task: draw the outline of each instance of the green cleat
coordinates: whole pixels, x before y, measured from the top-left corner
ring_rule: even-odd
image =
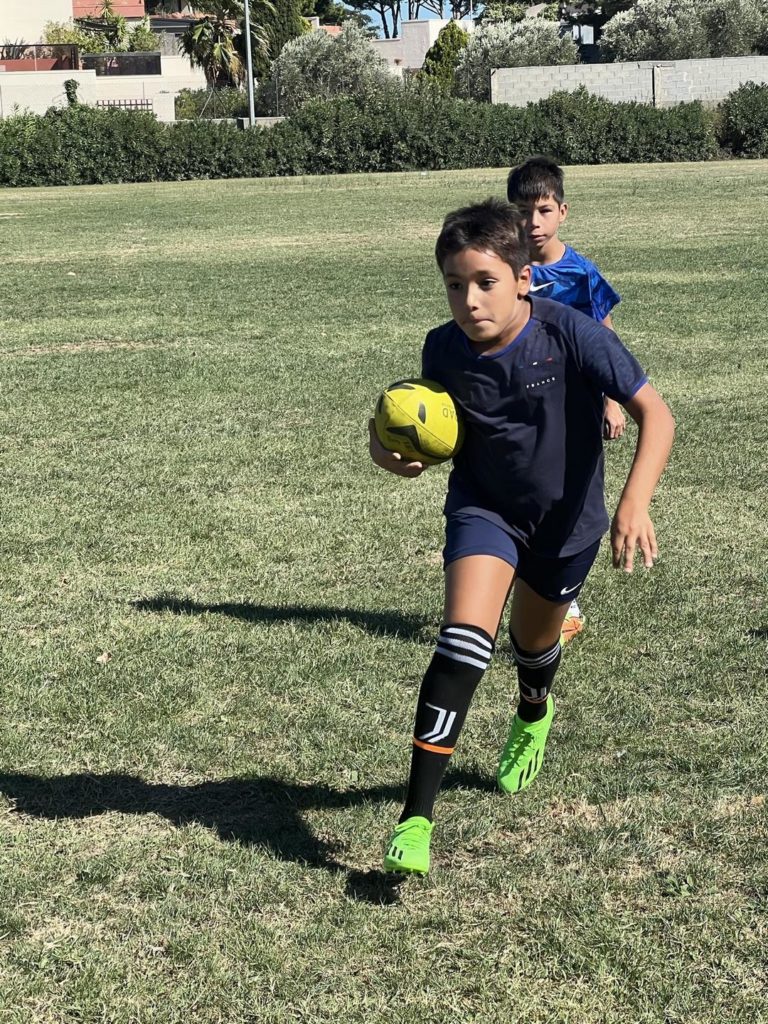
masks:
[[[384,856],[384,871],[422,875],[428,874],[430,863],[430,841],[433,827],[433,823],[421,816],[411,816],[398,825],[395,829]]]
[[[542,766],[546,742],[554,714],[554,702],[550,695],[547,700],[547,709],[544,718],[534,723],[525,723],[515,713],[507,741],[501,755],[497,776],[498,785],[505,793],[516,793],[527,787],[536,777]]]

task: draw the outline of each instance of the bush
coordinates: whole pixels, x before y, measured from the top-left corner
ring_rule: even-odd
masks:
[[[379,87],[385,87],[391,78],[385,60],[378,55],[364,31],[353,23],[346,23],[338,36],[334,38],[323,32],[313,32],[287,43],[274,63],[270,80],[260,92],[260,101],[276,113],[285,114],[294,113],[310,100],[367,94]]]
[[[65,23],[47,22],[44,27],[42,37],[43,43],[54,44],[69,44],[76,45],[82,53],[95,53],[104,52],[107,48],[107,42],[105,36],[98,32],[89,32],[82,29],[70,21]]]
[[[127,47],[130,52],[157,52],[160,48],[160,40],[151,30],[148,19],[145,17],[143,21],[136,25],[128,35],[127,40]]]
[[[0,148],[5,152],[6,160],[0,159],[0,165],[11,166],[13,171],[11,180],[0,179],[5,184],[56,185],[155,180],[158,168],[163,167],[166,142],[164,127],[150,114],[112,110],[100,111],[78,104],[62,109],[51,108],[44,116],[25,115],[20,126],[25,145],[21,151],[13,152],[14,141],[18,141],[13,117],[0,123]]]
[[[715,113],[704,108],[700,102],[687,103],[666,109],[657,109],[637,102],[615,103],[590,94],[583,87],[572,93],[558,92],[528,108],[535,111],[536,137],[532,150],[549,154],[558,162],[572,164],[590,164],[632,162],[698,161],[714,158],[718,151],[715,129]]]
[[[175,101],[175,117],[180,120],[193,120],[199,118],[234,118],[248,115],[247,95],[242,89],[226,87],[211,90],[205,89],[194,90],[184,89],[179,92]]]
[[[309,144],[306,173],[400,171],[420,169],[444,169],[499,165],[521,157],[529,150],[528,114],[524,111],[452,99],[433,83],[417,82],[403,88],[395,81],[364,102],[352,98],[308,105],[287,122],[302,131]]]
[[[427,78],[403,85],[391,77],[385,86],[364,96],[308,101],[296,114],[271,129],[239,130],[232,125],[201,119],[170,125],[157,122],[152,115],[116,110],[98,110],[80,105],[48,111],[44,116],[26,114],[0,120],[0,186],[85,184],[107,182],[168,180],[511,166],[533,152],[546,152],[562,163],[645,162],[713,159],[718,153],[717,114],[696,102],[661,110],[635,103],[615,104],[584,92],[556,94],[522,108],[455,99]],[[734,92],[724,104],[719,124],[720,141],[738,155],[768,157],[768,87],[749,84]]]
[[[639,0],[632,8],[617,14],[605,23],[599,45],[602,58],[609,61],[668,60],[748,55],[760,51],[768,37],[768,19],[764,0],[643,0]]]
[[[472,34],[459,59],[455,77],[455,90],[458,95],[469,99],[490,100],[490,76],[493,69],[509,67],[572,64],[578,63],[578,49],[571,36],[561,36],[557,25],[550,21],[531,18],[520,22],[482,25]]]
[[[457,64],[462,51],[468,43],[469,33],[456,22],[453,18],[440,31],[435,42],[425,56],[422,74],[432,79],[448,92],[452,91]]]
[[[708,0],[701,6],[701,16],[708,39],[710,56],[716,58],[720,57],[748,55],[759,52],[768,21],[768,11],[762,0]]]
[[[731,150],[734,155],[741,156],[763,158],[768,157],[768,85],[748,82],[730,94],[721,106],[720,141],[723,146]]]
[[[488,0],[477,19],[477,24],[497,24],[503,22],[517,23],[523,20],[526,13],[526,5],[512,0]]]

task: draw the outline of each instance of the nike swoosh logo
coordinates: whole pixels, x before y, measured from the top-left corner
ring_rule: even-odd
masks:
[[[580,582],[573,586],[569,588],[562,588],[559,595],[566,595],[570,593],[579,587],[583,581]]]
[[[549,281],[544,283],[537,286],[530,285],[529,290],[531,292],[536,292],[551,286],[555,283],[553,281]]]

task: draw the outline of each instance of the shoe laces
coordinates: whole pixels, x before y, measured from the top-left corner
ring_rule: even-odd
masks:
[[[529,732],[525,730],[520,730],[509,745],[505,752],[504,760],[509,761],[516,760],[526,753],[527,748],[534,742],[534,736]]]
[[[393,840],[393,845],[406,849],[413,849],[420,848],[423,844],[424,837],[429,835],[428,831],[421,823],[414,823],[409,825],[401,831],[398,831]]]

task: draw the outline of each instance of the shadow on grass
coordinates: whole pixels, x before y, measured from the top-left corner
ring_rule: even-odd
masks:
[[[164,594],[155,597],[131,601],[131,607],[140,612],[169,612],[180,615],[220,614],[253,623],[265,623],[293,621],[310,623],[346,621],[373,634],[418,640],[431,641],[436,630],[436,624],[423,616],[404,614],[397,611],[386,611],[378,612],[351,608],[304,605],[261,605],[253,603],[201,603]]]
[[[49,777],[9,773],[0,775],[0,790],[13,804],[16,813],[49,820],[86,818],[109,812],[129,814],[158,814],[179,827],[193,823],[212,829],[222,840],[262,847],[282,860],[347,874],[347,893],[353,898],[377,904],[397,902],[397,881],[379,871],[353,871],[339,861],[340,847],[314,835],[301,815],[311,809],[351,808],[359,804],[401,800],[403,785],[385,785],[364,789],[338,790],[322,785],[302,785],[269,777],[233,778],[187,786],[149,783],[135,776],[113,773],[96,775],[83,773]],[[461,771],[450,773],[444,788],[493,788],[491,780]],[[382,842],[393,821],[382,820]]]

